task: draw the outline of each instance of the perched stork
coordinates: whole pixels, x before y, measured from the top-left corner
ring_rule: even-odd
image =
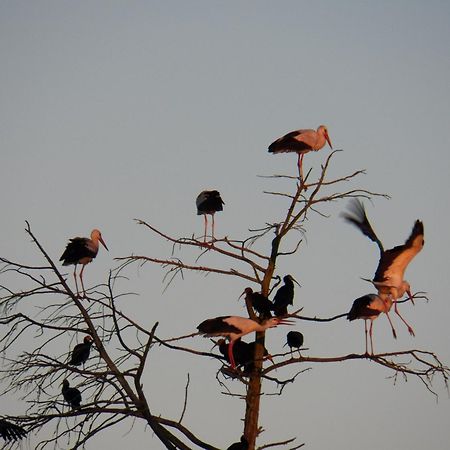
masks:
[[[331,149],[333,148],[329,137],[327,127],[321,124],[316,130],[310,129],[304,129],[293,131],[279,138],[268,147],[270,153],[275,153],[294,152],[298,154],[298,167],[300,180],[303,180],[303,174],[302,163],[304,154],[322,149],[327,142]]]
[[[411,261],[422,249],[424,245],[424,227],[422,221],[416,220],[411,233],[405,244],[386,250],[374,231],[367,217],[363,203],[360,200],[356,199],[351,203],[349,208],[350,212],[343,214],[344,219],[354,225],[367,237],[377,244],[380,252],[380,257],[377,269],[373,280],[367,280],[372,282],[377,289],[379,294],[386,294],[391,296],[394,303],[394,310],[407,327],[410,334],[414,337],[414,332],[412,328],[400,314],[398,310],[397,300],[401,299],[406,292],[414,305],[414,302],[409,283],[404,278],[404,274],[407,267]]]
[[[206,337],[222,336],[229,339],[230,343],[228,347],[228,357],[232,368],[235,369],[236,365],[233,353],[233,346],[236,340],[247,334],[254,332],[261,332],[267,329],[281,325],[287,325],[293,322],[280,318],[271,318],[259,323],[253,320],[244,317],[234,316],[222,316],[206,320],[197,326],[198,331]]]
[[[90,335],[86,335],[82,343],[77,344],[72,351],[71,358],[68,364],[78,366],[85,363],[89,357],[91,347],[93,343],[93,339]]]
[[[83,297],[86,297],[86,294],[83,282],[83,272],[86,264],[90,263],[97,255],[99,247],[99,241],[108,251],[108,249],[102,237],[101,233],[98,229],[94,229],[91,233],[91,239],[87,238],[75,237],[68,243],[64,252],[60,258],[64,266],[71,265],[75,265],[73,274],[74,278],[78,297],[80,297],[77,281],[76,272],[77,265],[81,263],[82,267],[79,275],[83,292]]]
[[[300,355],[300,349],[302,346],[304,341],[304,337],[302,333],[297,331],[289,331],[287,334],[287,341],[285,345],[284,343],[284,346],[289,345],[290,349],[292,355],[293,348],[296,348]]]
[[[62,384],[62,392],[64,399],[72,408],[72,409],[79,408],[82,400],[81,393],[77,388],[70,387],[69,383],[70,382],[66,379],[65,378]]]
[[[287,275],[283,277],[284,285],[280,287],[277,291],[273,300],[273,310],[276,316],[283,316],[288,314],[287,309],[288,305],[293,305],[294,291],[294,282],[300,286],[300,285],[291,275]]]
[[[251,305],[255,311],[259,313],[261,318],[266,319],[272,317],[271,310],[273,310],[273,305],[271,301],[267,297],[262,294],[257,292],[253,292],[252,288],[247,287],[244,291],[239,298],[241,298],[245,293],[245,298]]]
[[[232,444],[226,449],[228,450],[248,450],[249,446],[247,439],[243,436],[241,436],[240,441]]]
[[[244,373],[250,373],[253,369],[255,358],[254,359],[256,343],[254,342],[248,343],[239,339],[235,341],[233,348],[233,354],[235,362],[237,366],[243,366],[244,370]],[[229,349],[230,343],[227,343],[225,339],[220,339],[217,343],[220,351],[225,358],[227,362],[231,363],[229,356]],[[269,359],[273,362],[272,357],[266,348],[264,348],[263,357]]]
[[[212,239],[214,242],[214,216],[216,212],[223,210],[223,205],[225,204],[222,199],[219,192],[215,190],[210,191],[206,190],[201,192],[198,196],[196,200],[197,211],[197,215],[204,215],[204,237],[203,239],[206,243],[207,229],[207,214],[211,215],[212,221]]]
[[[0,435],[6,442],[22,440],[21,439],[26,436],[27,432],[24,428],[20,426],[10,422],[4,419],[0,419]]]
[[[394,338],[396,338],[396,332],[391,321],[389,314],[393,302],[391,296],[387,294],[368,294],[356,299],[347,315],[347,319],[350,321],[357,319],[363,319],[365,322],[365,334],[366,354],[368,354],[368,343],[367,336],[368,330],[367,325],[367,321],[370,320],[370,327],[369,331],[371,348],[371,354],[374,354],[373,339],[373,322],[381,313],[385,313],[389,321]]]

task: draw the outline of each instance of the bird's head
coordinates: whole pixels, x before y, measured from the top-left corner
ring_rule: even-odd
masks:
[[[61,384],[64,388],[70,387],[69,386],[69,381],[66,379],[65,378]]]
[[[101,243],[107,251],[109,251],[102,237],[100,230],[96,229],[93,229],[91,233],[91,238],[93,241],[97,241]]]
[[[93,338],[89,335],[86,335],[83,340],[85,344],[86,343],[91,343],[93,342]]]
[[[328,130],[326,126],[324,125],[322,125],[318,127],[317,132],[323,134],[330,148],[333,149],[330,138],[329,137]]]
[[[240,295],[238,300],[243,296],[245,295],[246,297],[251,295],[253,292],[252,288],[248,287],[242,292],[242,294]]]
[[[283,279],[285,283],[290,281],[295,282],[300,288],[301,286],[296,279],[294,279],[292,275],[288,274],[289,275],[286,275]]]

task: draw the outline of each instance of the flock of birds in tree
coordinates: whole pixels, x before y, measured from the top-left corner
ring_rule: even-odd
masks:
[[[357,227],[364,235],[377,244],[380,254],[378,266],[371,282],[377,290],[377,294],[370,293],[356,299],[347,315],[348,320],[363,319],[365,323],[365,336],[366,354],[369,354],[368,335],[370,340],[370,352],[374,354],[373,337],[373,322],[380,314],[385,313],[389,321],[394,338],[396,333],[389,314],[393,304],[395,312],[406,326],[410,334],[414,337],[414,331],[398,310],[398,302],[407,293],[409,301],[414,302],[409,283],[403,277],[408,264],[424,246],[424,229],[422,221],[416,220],[410,235],[404,244],[386,250],[374,231],[367,217],[364,206],[361,201],[356,199],[350,204],[349,212],[343,214],[345,220]],[[252,372],[254,362],[255,342],[247,343],[241,340],[243,336],[255,332],[262,331],[282,325],[289,325],[293,322],[287,319],[289,306],[293,304],[295,279],[290,275],[286,275],[283,279],[284,284],[277,291],[272,301],[248,287],[242,294],[259,316],[259,321],[237,316],[222,316],[205,320],[197,326],[198,332],[206,337],[220,337],[228,339],[228,344],[224,339],[220,339],[217,344],[226,361],[230,363],[232,370],[241,365],[246,373]],[[269,152],[274,154],[290,152],[297,153],[299,177],[303,181],[303,158],[306,153],[322,149],[326,143],[332,148],[331,141],[326,126],[322,125],[315,129],[304,129],[290,132],[273,142],[269,147]],[[108,250],[99,230],[94,228],[89,238],[76,237],[70,240],[60,259],[63,265],[74,265],[74,276],[77,298],[86,298],[83,276],[84,267],[97,256],[100,243]],[[204,190],[196,198],[197,215],[204,215],[204,226],[203,243],[207,241],[207,215],[211,215],[211,239],[215,241],[215,229],[214,216],[216,212],[223,211],[224,202],[217,190]],[[88,360],[93,340],[88,334],[81,343],[74,346],[69,363],[76,366],[84,364]],[[23,428],[0,418],[0,436],[7,441],[21,439],[27,434]],[[71,408],[80,408],[82,399],[81,392],[76,388],[72,387],[66,378],[62,384],[62,395]],[[287,343],[292,353],[293,349],[300,351],[304,341],[303,334],[297,331],[290,331],[287,335]],[[243,435],[240,442],[231,445],[228,449],[245,449],[249,446]],[[82,292],[79,289],[77,279],[77,265],[83,265],[79,274]],[[271,359],[269,352],[264,348],[264,358]]]

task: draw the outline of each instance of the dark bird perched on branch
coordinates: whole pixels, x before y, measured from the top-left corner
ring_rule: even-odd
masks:
[[[72,408],[72,409],[79,408],[82,400],[81,393],[77,388],[70,387],[69,383],[67,379],[65,379],[62,384],[62,393],[65,400]]]
[[[97,255],[99,247],[99,242],[108,250],[106,245],[102,238],[101,232],[95,228],[91,233],[91,238],[76,237],[70,240],[64,252],[60,258],[64,266],[71,265],[75,265],[73,274],[74,278],[78,297],[80,296],[77,282],[76,271],[77,265],[81,263],[82,267],[79,275],[83,292],[83,297],[86,297],[86,294],[83,282],[83,273],[85,266],[93,260]]]
[[[294,350],[291,349],[296,348],[300,355],[300,349],[302,346],[304,341],[304,337],[302,333],[297,331],[289,331],[287,334],[287,341],[285,345],[283,346],[287,345],[290,347],[291,355],[293,351]]]
[[[234,342],[233,353],[235,362],[237,366],[243,366],[244,370],[244,373],[248,374],[253,370],[256,342],[247,343],[239,339]],[[226,342],[225,339],[220,339],[217,343],[220,351],[225,358],[227,362],[231,363],[229,356],[229,347],[231,344]],[[264,350],[263,357],[270,359],[273,363],[272,357],[269,353],[265,347]]]
[[[287,309],[288,305],[293,305],[294,293],[294,282],[300,286],[300,285],[291,275],[287,275],[283,277],[284,285],[280,287],[277,291],[273,300],[273,310],[276,316],[280,317],[289,314]]]
[[[366,354],[368,354],[368,343],[367,336],[368,330],[367,325],[367,321],[370,320],[370,327],[369,331],[371,348],[371,353],[374,354],[373,339],[373,322],[381,313],[385,313],[389,321],[394,338],[396,338],[396,332],[389,316],[389,312],[392,306],[392,300],[391,296],[384,294],[377,295],[375,294],[367,294],[355,300],[347,316],[348,321],[352,321],[356,319],[363,319],[365,323],[365,336]]]
[[[367,217],[363,203],[359,199],[354,199],[351,203],[349,207],[350,212],[342,214],[345,220],[353,224],[366,236],[378,245],[380,257],[377,269],[373,280],[370,280],[377,289],[379,294],[385,294],[390,295],[394,303],[394,310],[407,327],[410,334],[414,337],[414,332],[412,328],[400,314],[397,306],[397,302],[406,292],[413,303],[414,303],[409,283],[404,278],[404,274],[407,267],[411,261],[422,249],[424,245],[424,227],[422,222],[418,220],[415,221],[412,231],[405,244],[386,250],[374,231]]]
[[[219,192],[216,190],[208,191],[206,190],[201,192],[198,196],[196,200],[197,211],[197,215],[204,215],[204,235],[203,239],[206,243],[207,229],[207,214],[211,215],[212,221],[212,240],[215,240],[214,233],[215,224],[214,220],[214,216],[216,212],[223,210],[224,203],[221,197]]]
[[[276,153],[294,152],[298,154],[298,167],[300,180],[303,180],[303,171],[302,167],[304,154],[305,154],[311,151],[317,151],[323,148],[326,143],[332,148],[332,145],[328,133],[327,126],[321,125],[316,130],[310,129],[303,129],[290,132],[274,141],[269,147],[269,153]]]
[[[254,310],[259,313],[261,318],[266,319],[272,317],[271,310],[273,309],[273,305],[271,301],[265,296],[258,292],[254,292],[249,286],[244,291],[239,298],[245,294],[245,299],[249,301]]]
[[[18,425],[12,423],[4,419],[0,419],[0,436],[6,441],[16,441],[20,440],[25,437],[27,433],[24,428]]]
[[[90,335],[86,335],[82,343],[77,344],[72,351],[71,358],[68,364],[78,366],[85,363],[89,357],[91,347],[93,343],[93,339]]]
[[[239,442],[234,443],[227,448],[227,450],[248,450],[249,446],[247,439],[243,436],[242,436]]]
[[[206,320],[197,326],[199,333],[203,334],[207,337],[222,336],[228,338],[230,342],[228,349],[228,356],[232,369],[236,368],[233,352],[233,346],[236,340],[247,334],[254,332],[260,332],[279,325],[287,325],[293,322],[280,318],[271,318],[259,323],[253,320],[244,317],[234,316],[221,316]]]

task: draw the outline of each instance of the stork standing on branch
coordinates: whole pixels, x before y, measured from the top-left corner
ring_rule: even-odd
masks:
[[[377,289],[379,295],[388,295],[393,299],[395,312],[405,324],[410,334],[414,337],[414,332],[412,328],[400,314],[398,310],[397,301],[402,298],[406,292],[414,305],[414,302],[409,283],[404,278],[404,274],[408,265],[412,260],[422,249],[424,245],[424,228],[423,223],[419,220],[415,221],[412,231],[405,244],[386,250],[374,231],[367,217],[363,203],[359,199],[354,199],[349,207],[350,212],[342,214],[345,220],[353,224],[367,237],[377,244],[380,252],[380,257],[377,269],[373,280],[370,280]]]
[[[288,325],[293,322],[280,318],[271,318],[259,323],[253,320],[244,317],[236,316],[222,316],[206,320],[197,326],[198,332],[206,337],[213,337],[222,336],[228,338],[230,342],[228,349],[228,357],[232,368],[235,369],[236,365],[233,353],[233,345],[238,339],[247,334],[254,332],[261,332],[279,325]]]
[[[327,127],[321,124],[316,130],[310,129],[302,129],[290,132],[279,138],[270,145],[268,149],[270,153],[278,153],[293,152],[298,154],[298,166],[300,181],[303,181],[303,169],[302,167],[304,154],[305,154],[311,151],[317,151],[323,148],[327,142],[331,149],[333,148],[328,133]]]
[[[219,192],[216,190],[212,190],[210,191],[206,190],[201,192],[198,196],[196,200],[197,211],[197,215],[204,215],[204,234],[203,241],[206,242],[207,230],[207,214],[211,215],[212,227],[211,225],[212,233],[212,240],[215,241],[214,233],[214,229],[215,225],[214,218],[215,213],[223,210],[223,205],[225,204],[222,199]]]
[[[389,314],[393,302],[391,296],[387,294],[382,294],[378,295],[374,294],[367,294],[355,300],[347,316],[348,321],[352,321],[356,319],[363,319],[365,323],[365,344],[366,354],[368,354],[368,344],[367,333],[368,335],[367,321],[370,320],[370,325],[369,332],[371,348],[371,354],[374,354],[373,339],[373,322],[381,313],[385,313],[389,321],[394,338],[396,338],[396,332],[391,321]]]
[[[102,237],[101,233],[98,229],[94,229],[91,233],[90,239],[83,237],[75,237],[68,243],[64,252],[60,258],[64,266],[71,265],[75,266],[73,274],[74,278],[78,297],[80,296],[77,280],[76,271],[77,265],[81,263],[82,267],[79,275],[83,292],[83,297],[86,298],[86,293],[83,281],[83,273],[85,266],[93,260],[97,255],[99,248],[99,241],[108,251],[108,249]]]

